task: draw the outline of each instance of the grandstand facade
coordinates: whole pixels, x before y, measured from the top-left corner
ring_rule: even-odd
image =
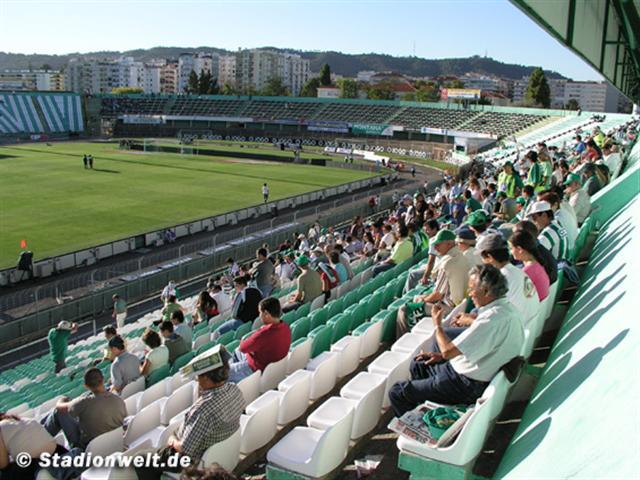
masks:
[[[0,135],[47,134],[76,134],[84,131],[84,119],[80,95],[67,93],[44,93],[40,92],[15,94],[0,92]]]

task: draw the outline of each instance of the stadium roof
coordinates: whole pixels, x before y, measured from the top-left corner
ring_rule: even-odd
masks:
[[[597,70],[610,82],[624,94],[636,103],[640,103],[640,0],[595,0],[591,1],[571,0],[510,0],[519,8],[562,43],[567,46]]]

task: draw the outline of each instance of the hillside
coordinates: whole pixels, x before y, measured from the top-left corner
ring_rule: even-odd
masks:
[[[360,70],[393,71],[415,77],[452,75],[459,76],[471,72],[513,79],[519,79],[529,74],[535,66],[528,66],[504,63],[488,57],[473,56],[468,58],[426,59],[415,57],[395,57],[388,55],[372,53],[364,54],[346,54],[338,52],[311,52],[288,50],[287,51],[298,53],[311,61],[312,72],[318,72],[322,64],[328,63],[334,73],[354,77]],[[145,61],[155,58],[177,59],[180,53],[191,52],[202,52],[228,54],[232,53],[221,49],[206,47],[189,48],[173,47],[156,47],[149,49],[139,49],[122,52],[95,52],[82,54],[74,53],[63,55],[49,55],[35,54],[29,55],[0,52],[0,69],[20,69],[49,67],[55,69],[64,68],[71,57],[94,58],[104,58],[122,56],[131,56],[138,60]],[[560,73],[553,71],[545,71],[548,78],[564,78]]]

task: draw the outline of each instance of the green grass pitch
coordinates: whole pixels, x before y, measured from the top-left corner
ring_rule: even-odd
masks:
[[[25,239],[36,260],[72,251],[257,204],[262,202],[261,186],[265,181],[269,184],[272,200],[291,196],[368,177],[368,172],[313,166],[249,161],[194,155],[122,151],[114,144],[67,142],[48,146],[42,143],[0,148],[0,269],[15,265],[20,251],[20,240]],[[94,156],[94,170],[84,170],[81,157],[86,153]]]

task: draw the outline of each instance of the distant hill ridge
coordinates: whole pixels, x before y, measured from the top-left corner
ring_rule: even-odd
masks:
[[[297,53],[310,60],[312,72],[318,72],[324,63],[328,63],[334,73],[355,78],[358,71],[368,70],[379,71],[392,71],[415,77],[433,76],[461,76],[467,73],[481,74],[511,79],[519,79],[530,74],[535,67],[500,62],[489,57],[474,56],[465,58],[429,59],[414,57],[396,57],[389,55],[372,53],[362,54],[347,54],[333,51],[315,52],[263,47],[267,49]],[[211,47],[182,48],[178,47],[155,47],[148,49],[139,49],[122,52],[110,51],[86,53],[85,54],[73,53],[65,55],[19,54],[0,52],[0,69],[38,69],[46,65],[54,69],[64,68],[71,57],[92,58],[98,59],[123,55],[132,57],[143,62],[155,58],[177,59],[180,53],[200,52],[230,54],[234,52]],[[557,72],[544,70],[547,78],[566,78]]]

